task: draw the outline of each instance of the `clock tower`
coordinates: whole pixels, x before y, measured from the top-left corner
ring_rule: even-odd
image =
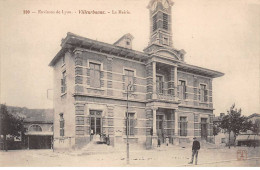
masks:
[[[147,8],[149,9],[150,13],[150,36],[149,45],[156,44],[162,46],[171,47],[173,46],[172,39],[172,26],[171,21],[172,17],[171,14],[171,10],[173,3],[171,0],[151,0]]]
[[[150,35],[148,47],[144,48],[144,52],[153,55],[171,57],[181,62],[184,62],[184,56],[186,52],[182,49],[183,50],[178,50],[173,47],[172,36],[172,16],[171,11],[173,4],[172,0],[150,0],[150,2],[147,8],[149,9],[150,15]]]

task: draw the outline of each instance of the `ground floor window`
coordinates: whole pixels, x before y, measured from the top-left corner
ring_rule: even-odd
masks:
[[[187,136],[187,125],[188,121],[187,123],[187,117],[180,117],[179,126],[179,131],[180,129],[179,133],[180,131],[180,136]]]
[[[135,119],[135,113],[129,113],[131,112],[128,113],[129,119],[128,123],[126,118],[126,135],[129,134],[127,135],[132,135],[133,137],[134,133]],[[126,116],[127,118],[127,114],[126,112]]]
[[[65,135],[64,128],[65,123],[63,115],[63,113],[60,113],[60,136],[64,136]]]

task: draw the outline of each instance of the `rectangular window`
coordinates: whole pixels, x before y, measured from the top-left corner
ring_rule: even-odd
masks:
[[[181,136],[187,136],[187,117],[180,117],[179,123],[180,135]]]
[[[90,71],[90,86],[96,88],[100,88],[101,86],[101,64],[93,63],[89,63]]]
[[[65,85],[67,85],[66,82],[66,70],[62,72],[61,86],[61,93],[66,93],[67,86]]]
[[[163,29],[168,30],[168,15],[164,13],[163,14]]]
[[[178,83],[178,93],[179,91],[178,95],[179,93],[179,98],[182,99],[186,99],[186,82],[182,80],[179,80]]]
[[[206,85],[202,84],[200,84],[200,88],[199,91],[200,95],[199,93],[200,101],[203,102],[207,102],[207,92]]]
[[[64,132],[64,127],[65,121],[64,120],[63,113],[60,113],[60,136],[64,136],[65,135]]]
[[[163,76],[157,75],[156,76],[156,83],[157,93],[163,94]]]
[[[126,69],[124,70],[125,76],[125,84],[126,86],[130,84],[133,84],[134,82],[134,71],[132,70]]]
[[[165,45],[169,45],[169,43],[168,38],[164,37],[163,38],[163,44]]]
[[[132,136],[134,135],[135,120],[135,113],[128,113],[129,119],[128,120],[129,120],[127,124],[127,113],[126,114],[126,136],[127,134],[127,133]]]
[[[157,28],[157,15],[154,15],[153,18],[153,30],[154,32]]]

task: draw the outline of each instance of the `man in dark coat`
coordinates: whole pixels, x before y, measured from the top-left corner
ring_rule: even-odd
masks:
[[[192,147],[192,155],[191,162],[189,162],[189,164],[193,164],[194,157],[194,155],[196,160],[195,161],[195,165],[197,165],[198,156],[198,152],[200,148],[200,143],[201,142],[197,141],[196,137],[192,138],[194,139]]]

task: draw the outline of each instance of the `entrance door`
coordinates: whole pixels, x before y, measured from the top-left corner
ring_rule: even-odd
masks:
[[[207,118],[201,118],[201,139],[203,140],[207,140]]]
[[[157,135],[161,142],[161,143],[165,142],[163,140],[164,135],[163,132],[163,117],[164,119],[163,115],[157,115],[156,118],[156,125]]]
[[[96,135],[100,135],[102,131],[102,111],[91,110],[90,113],[90,120],[91,134],[94,135],[94,134]]]

